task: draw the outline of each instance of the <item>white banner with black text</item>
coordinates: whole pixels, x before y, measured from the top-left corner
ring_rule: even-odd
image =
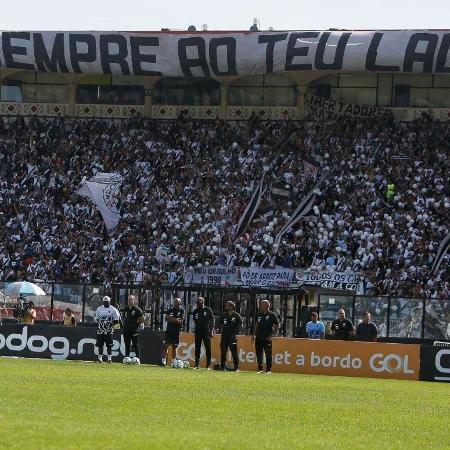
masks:
[[[326,289],[337,290],[356,291],[359,277],[356,273],[333,272],[325,271],[310,271],[298,270],[296,273],[297,282],[301,285],[312,286],[317,286]]]
[[[99,74],[186,77],[209,77],[255,75],[277,72],[306,71],[341,71],[402,73],[450,73],[450,30],[415,30],[349,31],[336,31],[209,32],[169,32],[57,31],[5,31],[1,33],[0,46],[0,68],[49,72]]]
[[[248,268],[240,267],[240,278],[243,286],[260,287],[266,287],[289,288],[293,280],[294,272],[292,269],[276,268],[272,269],[268,269],[257,267],[250,267]]]

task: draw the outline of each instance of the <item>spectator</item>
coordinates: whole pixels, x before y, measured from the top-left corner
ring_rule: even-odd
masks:
[[[76,318],[71,309],[70,308],[66,308],[63,314],[63,319],[60,325],[72,327],[76,326]]]
[[[136,116],[116,123],[95,119],[42,119],[34,117],[27,124],[23,117],[5,119],[0,135],[0,279],[13,280],[23,276],[44,281],[104,283],[136,283],[153,284],[180,279],[184,271],[195,266],[218,264],[242,266],[284,267],[360,273],[362,280],[357,290],[361,294],[380,296],[449,298],[450,294],[450,271],[447,256],[436,274],[429,271],[438,246],[449,230],[450,216],[449,146],[450,126],[425,117],[409,123],[397,123],[390,118],[365,121],[346,117],[330,123],[304,122],[295,127],[285,122],[262,124],[255,120],[235,125],[226,122],[148,121]],[[113,237],[106,235],[100,214],[85,198],[75,195],[82,179],[91,177],[99,171],[120,173],[124,178],[120,194],[121,221]],[[301,200],[314,186],[316,177],[329,174],[322,187],[316,191],[316,201],[310,214],[285,234],[278,245],[275,238]],[[233,239],[234,228],[264,172],[267,186],[259,211],[237,242]]]
[[[331,327],[331,332],[334,338],[338,340],[349,340],[350,336],[353,336],[353,324],[350,320],[346,318],[346,314],[344,309],[338,309],[338,317],[332,322]]]
[[[311,315],[311,321],[309,321],[306,325],[306,332],[309,339],[325,339],[325,326],[322,321],[318,321],[318,313],[316,312],[312,312]]]
[[[34,308],[34,303],[31,301],[27,302],[29,303],[25,303],[24,308],[22,320],[21,322],[27,325],[34,325],[37,314],[35,309]]]
[[[371,314],[366,311],[363,315],[363,322],[359,323],[356,329],[355,335],[357,340],[361,341],[374,342],[378,339],[378,330],[375,324],[371,320]]]

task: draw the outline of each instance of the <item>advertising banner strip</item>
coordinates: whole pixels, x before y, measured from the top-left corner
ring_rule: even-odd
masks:
[[[326,375],[414,380],[419,380],[420,354],[420,345],[406,344],[375,343],[315,340],[285,338],[273,338],[273,372]],[[250,336],[238,336],[238,351],[241,369],[254,371],[257,367],[255,349]],[[178,350],[178,357],[194,362],[194,333],[182,333]],[[215,335],[212,340],[212,354],[214,362],[220,362],[220,335]],[[227,362],[232,365],[229,353]],[[203,347],[201,360],[204,365]]]
[[[450,347],[441,347],[426,345],[422,345],[420,355],[420,380],[427,381],[437,381],[450,383]]]
[[[307,71],[340,71],[406,73],[449,73],[450,30],[373,30],[365,31],[338,30],[330,31],[217,32],[147,32],[69,31],[2,31],[0,42],[0,68],[49,72],[148,76],[192,77],[207,77],[258,75],[276,72]]]
[[[450,381],[450,349],[428,346],[422,346],[414,344],[402,344],[332,341],[285,338],[273,338],[273,372],[396,379],[415,380],[419,379],[434,381]],[[0,328],[0,356],[9,356],[56,359],[60,360],[69,359],[95,361],[97,351],[95,347],[96,329],[90,327],[32,326],[7,324]],[[157,364],[160,360],[164,333],[147,330],[139,333],[141,352],[141,362],[148,364]],[[256,360],[255,349],[250,336],[238,336],[238,351],[241,370],[256,370]],[[194,364],[194,333],[181,333],[177,356]],[[124,352],[123,341],[119,331],[114,336],[113,359],[118,362],[122,360]],[[212,349],[213,363],[220,362],[220,335],[215,335],[212,340]],[[204,348],[202,347],[201,364],[204,364]]]
[[[0,329],[0,356],[10,356],[53,359],[58,360],[74,360],[95,361],[98,353],[96,346],[96,327],[71,327],[40,325],[27,326],[27,325],[4,324]],[[164,333],[145,330],[139,333],[139,340],[141,353],[140,358],[142,363],[151,364],[156,364],[161,360]],[[123,339],[119,331],[115,331],[112,351],[113,361],[121,362],[125,353],[125,349]]]

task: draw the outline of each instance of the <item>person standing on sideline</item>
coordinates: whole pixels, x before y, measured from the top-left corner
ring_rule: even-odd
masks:
[[[97,340],[96,345],[98,348],[98,363],[103,363],[103,355],[104,347],[106,344],[108,363],[112,363],[112,352],[113,340],[114,326],[119,324],[120,316],[119,312],[115,307],[111,306],[111,298],[108,296],[103,296],[103,304],[97,308],[95,315],[95,320],[98,324],[97,331]]]
[[[266,370],[269,375],[272,369],[272,337],[278,332],[279,324],[279,320],[276,314],[272,311],[270,311],[270,302],[267,300],[262,300],[259,304],[259,312],[256,317],[256,326],[251,340],[255,345],[255,349],[258,367],[257,372],[259,373],[263,373],[263,352],[265,353],[266,363]]]
[[[137,358],[140,358],[140,352],[138,340],[138,331],[144,327],[144,315],[141,309],[136,306],[136,298],[132,295],[128,295],[127,305],[122,312],[123,322],[123,337],[125,348],[125,357],[129,357],[132,343],[134,351]]]
[[[306,332],[309,339],[325,339],[325,327],[323,323],[324,322],[318,321],[318,313],[316,312],[312,312],[311,317],[311,321],[308,322],[306,326]]]
[[[378,331],[377,327],[371,320],[371,316],[370,312],[363,312],[363,321],[360,323],[358,325],[355,333],[356,339],[360,341],[373,342],[377,341],[378,337]]]
[[[182,327],[184,319],[184,310],[181,306],[182,302],[180,298],[175,298],[173,306],[167,310],[165,317],[167,323],[163,345],[162,357],[160,365],[165,367],[167,359],[168,346],[172,346],[171,347],[172,360],[176,359],[176,351],[179,344],[180,334]]]
[[[346,319],[346,314],[344,309],[338,309],[338,317],[332,322],[331,327],[331,332],[335,340],[348,340],[353,334],[353,323],[348,319]]]
[[[204,306],[204,297],[198,297],[196,302],[197,308],[192,312],[195,326],[195,330],[194,334],[195,338],[195,362],[194,369],[199,369],[199,365],[202,341],[204,345],[206,354],[206,369],[210,371],[211,359],[211,340],[214,327],[214,316],[211,308]]]
[[[225,311],[220,318],[221,332],[221,341],[220,345],[221,353],[221,360],[220,369],[225,370],[226,357],[228,349],[230,349],[232,356],[234,367],[234,371],[239,371],[239,360],[237,348],[237,335],[240,331],[242,323],[242,318],[240,314],[235,311],[235,304],[231,301],[227,301],[225,305]]]

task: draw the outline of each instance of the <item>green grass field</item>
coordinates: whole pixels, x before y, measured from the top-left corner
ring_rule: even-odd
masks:
[[[277,374],[267,374],[178,370],[148,366],[98,365],[92,363],[0,358],[0,448],[35,449],[135,449],[139,448],[220,449],[381,448],[411,449],[450,448],[450,388],[447,384],[419,382]]]

